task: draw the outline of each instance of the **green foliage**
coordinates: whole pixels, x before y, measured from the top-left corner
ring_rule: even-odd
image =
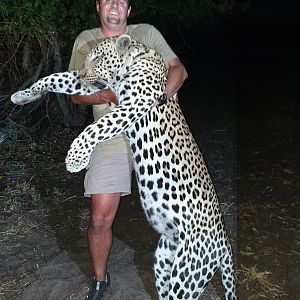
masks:
[[[38,0],[8,0],[0,2],[0,32],[19,40],[25,33],[37,39],[46,38],[49,31],[55,29],[63,36],[68,39],[73,40],[78,33],[83,30],[97,25],[97,20],[94,0]],[[208,22],[218,15],[228,15],[231,9],[233,0],[188,0],[184,1],[178,0],[132,0],[133,9],[130,22],[148,22],[152,23],[163,22],[170,22],[201,27],[202,24]]]
[[[50,31],[57,31],[59,35],[67,39],[67,42],[73,40],[79,32],[95,23],[96,18],[89,17],[94,13],[94,1],[86,0],[75,0],[71,1],[65,0],[64,1],[58,0],[7,0],[0,2],[0,34],[9,37],[11,41],[20,41],[22,37],[26,35],[39,41],[51,39]]]
[[[98,26],[95,10],[95,4],[94,0],[5,0],[0,2],[0,90],[10,88],[15,88],[25,81],[27,72],[30,68],[34,71],[38,65],[42,56],[48,55],[48,60],[51,55],[51,47],[53,43],[53,36],[57,37],[62,53],[71,49],[75,38],[79,32],[85,29]],[[46,62],[51,64],[51,61]]]
[[[66,14],[66,10],[61,4],[60,0],[43,1],[39,0],[25,0],[21,1],[13,0],[1,2],[0,7],[1,20],[0,32],[3,34],[9,35],[14,39],[19,39],[25,34],[29,35],[38,39],[39,40],[46,37],[48,32],[53,28],[62,24]]]
[[[59,48],[62,60],[63,69],[67,65],[75,38],[83,30],[99,26],[99,21],[96,11],[96,0],[1,0],[0,5],[0,91],[14,90],[20,87],[29,77],[46,75],[53,72],[53,66],[56,62],[53,50]],[[230,16],[232,9],[236,6],[237,0],[131,0],[132,12],[128,23],[150,23],[157,27],[164,35],[177,36],[183,37],[183,30],[192,28],[199,29],[208,28],[220,20]],[[244,6],[251,0],[239,0]]]
[[[73,41],[78,34],[82,31],[86,29],[93,28],[99,26],[99,22],[96,13],[95,5],[95,1],[91,0],[75,0],[69,1],[68,10],[69,14],[68,15],[69,24],[68,33]]]
[[[0,75],[7,74],[6,78],[0,85],[7,85],[18,86],[26,74],[24,65],[28,64],[35,68],[39,61],[39,57],[51,48],[54,32],[58,39],[63,55],[69,57],[74,40],[79,33],[86,29],[99,26],[99,22],[95,7],[95,0],[5,0],[0,2]],[[188,28],[193,28],[201,29],[217,22],[225,17],[229,16],[237,0],[132,0],[132,13],[129,19],[129,23],[150,23],[158,27],[162,32],[173,31],[181,26]],[[251,0],[242,0],[243,4]]]

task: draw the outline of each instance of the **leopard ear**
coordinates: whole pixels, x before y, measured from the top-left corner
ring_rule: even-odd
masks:
[[[123,53],[128,51],[130,46],[131,41],[131,37],[128,35],[124,34],[120,36],[119,36],[116,41],[116,49],[119,53]]]

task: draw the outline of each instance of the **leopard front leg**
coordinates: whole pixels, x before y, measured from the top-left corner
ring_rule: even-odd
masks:
[[[93,123],[85,128],[85,129],[72,143],[66,157],[65,162],[67,171],[72,172],[70,173],[78,172],[82,170],[88,166],[92,151],[96,145],[96,142],[92,140],[94,140],[96,135],[95,133],[97,129],[97,123]]]
[[[97,121],[90,125],[86,127],[82,133],[73,141],[68,152],[67,156],[65,160],[67,170],[71,172],[78,172],[87,167],[93,150],[98,143],[105,141],[112,138],[117,135],[124,131],[128,125],[124,126],[120,123],[113,125],[113,117],[121,113],[117,106],[114,111],[104,116]]]
[[[153,105],[153,100],[148,100],[138,99],[132,104],[130,100],[121,100],[122,104],[115,107],[113,111],[105,115],[96,122],[86,127],[84,130],[72,143],[65,160],[67,170],[71,172],[78,172],[87,167],[92,152],[96,145],[112,138],[125,131],[137,121],[150,111]]]
[[[69,72],[55,73],[40,79],[30,87],[24,90],[18,91],[11,95],[11,100],[14,104],[21,105],[27,104],[31,102],[35,101],[45,94],[49,92],[63,93],[69,95],[88,95],[96,92],[103,88],[104,88],[105,84],[100,85],[98,81],[95,86],[83,80],[76,70]]]

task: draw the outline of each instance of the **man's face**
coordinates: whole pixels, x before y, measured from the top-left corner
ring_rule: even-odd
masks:
[[[100,18],[102,25],[111,26],[116,26],[121,25],[125,23],[127,23],[127,17],[129,16],[131,8],[128,5],[128,0],[99,0],[96,4],[96,8]]]

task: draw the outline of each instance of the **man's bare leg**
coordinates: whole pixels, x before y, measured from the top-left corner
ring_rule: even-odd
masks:
[[[95,278],[97,281],[101,281],[105,280],[108,259],[112,245],[113,236],[112,233],[112,225],[116,215],[119,206],[121,193],[111,193],[109,194],[93,194],[91,198],[91,213],[90,222],[88,230],[88,238],[89,250],[91,255]]]

